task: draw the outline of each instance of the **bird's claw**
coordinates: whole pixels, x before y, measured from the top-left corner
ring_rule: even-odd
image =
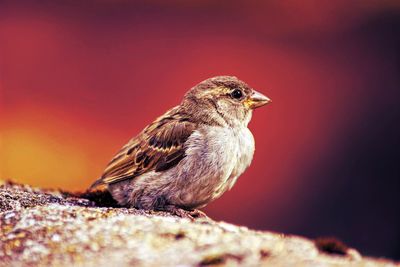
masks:
[[[177,216],[181,218],[185,218],[189,219],[193,221],[200,218],[205,219],[209,219],[209,218],[205,213],[201,211],[196,209],[192,210],[187,210],[177,207],[173,206],[169,206],[165,208],[165,211],[167,211],[171,213],[173,215]]]

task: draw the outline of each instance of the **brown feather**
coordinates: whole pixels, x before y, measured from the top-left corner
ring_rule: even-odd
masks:
[[[158,172],[167,170],[177,165],[185,156],[185,148],[184,144],[195,129],[196,125],[191,122],[190,118],[177,107],[175,107],[167,112],[165,115],[159,118],[143,130],[141,134],[130,140],[117,154],[109,163],[101,178],[94,183],[91,188],[95,187],[102,184],[110,184],[133,178],[150,171],[154,171]]]

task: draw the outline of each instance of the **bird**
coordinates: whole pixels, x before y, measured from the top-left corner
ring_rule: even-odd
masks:
[[[166,211],[182,217],[192,218],[206,216],[200,209],[232,188],[240,175],[248,168],[252,161],[255,148],[254,138],[248,127],[254,109],[271,102],[270,99],[234,76],[217,76],[202,81],[187,91],[180,104],[172,108],[146,127],[136,136],[131,139],[119,151],[109,163],[101,177],[92,184],[89,190],[93,190],[100,186],[105,186],[114,199],[123,207],[149,210]]]

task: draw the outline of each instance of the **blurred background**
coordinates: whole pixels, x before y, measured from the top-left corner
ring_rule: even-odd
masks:
[[[210,217],[263,230],[269,230],[310,237],[335,236],[365,254],[400,259],[400,2],[396,0],[346,1],[191,1],[177,0],[171,1],[45,0],[41,1],[0,1],[0,128],[1,134],[0,177],[37,186],[83,191],[101,174],[105,166],[122,145],[151,121],[171,107],[178,104],[186,91],[200,81],[215,75],[235,75],[273,99],[273,103],[256,111],[250,126],[257,142],[254,161],[232,190],[204,209]]]

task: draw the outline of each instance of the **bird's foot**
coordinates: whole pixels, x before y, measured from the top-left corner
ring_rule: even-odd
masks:
[[[187,210],[171,205],[169,205],[165,207],[164,206],[163,210],[169,212],[173,215],[183,218],[187,218],[193,221],[200,218],[205,219],[209,219],[209,218],[205,213],[201,211],[196,209],[192,210]]]
[[[209,219],[209,218],[203,211],[196,209],[188,211],[192,217],[196,218],[200,218]]]

